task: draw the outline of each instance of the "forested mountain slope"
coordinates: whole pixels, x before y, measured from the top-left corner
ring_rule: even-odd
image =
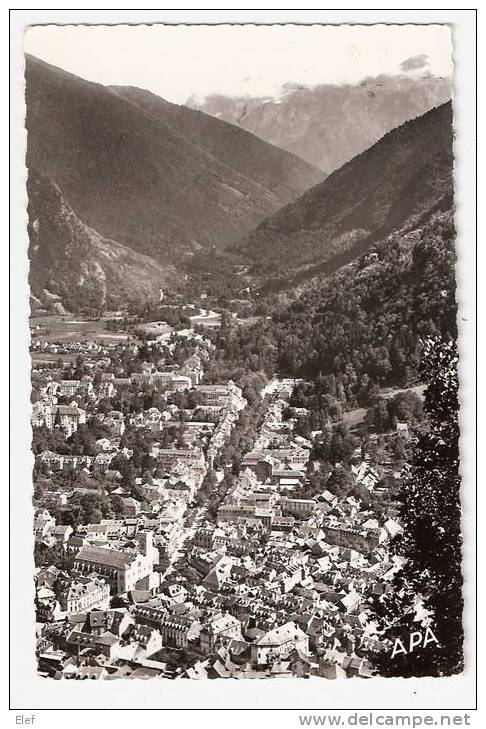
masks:
[[[270,318],[263,317],[255,327],[232,334],[225,332],[218,335],[227,365],[236,372],[243,361],[250,370],[280,373],[309,379],[322,397],[328,394],[338,399],[344,407],[367,406],[380,387],[412,385],[417,381],[422,338],[435,333],[456,336],[455,263],[453,211],[434,212],[418,226],[397,231],[373,246],[371,250],[329,276],[316,278],[304,293],[290,305],[276,305]]]
[[[291,200],[315,183],[324,179],[325,173],[304,163],[293,155],[283,153],[279,148],[261,141],[258,137],[250,133],[243,133],[232,125],[201,112],[182,105],[173,104],[150,92],[136,87],[112,86],[110,90],[140,109],[143,113],[170,125],[194,145],[202,150],[213,159],[251,180],[255,180],[261,187],[263,196],[267,194],[264,190],[271,190],[278,201]]]
[[[28,181],[28,207],[31,268],[29,277],[32,295],[38,300],[37,305],[49,309],[54,300],[59,300],[64,309],[97,315],[107,308],[116,308],[132,304],[137,305],[150,298],[158,298],[160,288],[169,282],[173,286],[179,279],[178,273],[171,264],[162,265],[149,257],[102,236],[81,221],[64,198],[61,190],[50,179],[31,172]]]
[[[280,365],[283,370],[308,376],[332,373],[346,375],[350,381],[365,374],[380,385],[409,384],[416,378],[421,338],[431,334],[456,333],[454,225],[452,211],[434,214],[419,228],[393,234],[359,259],[324,280],[319,281],[286,311],[276,316]]]
[[[374,243],[404,226],[416,223],[436,209],[446,209],[450,206],[453,193],[453,150],[452,109],[449,102],[390,132],[371,148],[348,163],[286,207],[260,224],[236,249],[254,262],[250,273],[263,279],[280,277],[286,279],[297,272],[327,266],[332,269],[351,261]]]
[[[26,60],[26,125],[28,132],[27,167],[54,182],[81,221],[101,235],[164,262],[178,260],[189,252],[205,246],[226,246],[321,179],[323,173],[299,158],[264,142],[250,133],[200,113],[166,104],[154,97],[157,113],[148,108],[146,93],[136,92],[145,101],[133,103],[109,88],[88,82],[27,55]]]

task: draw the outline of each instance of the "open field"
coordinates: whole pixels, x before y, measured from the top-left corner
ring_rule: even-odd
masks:
[[[94,321],[80,319],[72,315],[48,315],[50,316],[34,317],[30,319],[30,325],[33,340],[40,338],[53,342],[86,341],[105,341],[109,342],[126,340],[128,335],[123,332],[115,332],[106,330],[106,321],[102,319]]]
[[[366,408],[357,408],[344,413],[342,419],[345,424],[352,430],[362,423],[363,423],[367,410]],[[407,392],[415,392],[423,400],[424,391],[427,385],[421,384],[409,388],[385,389],[380,392],[380,396],[385,399],[389,399],[400,393]]]
[[[61,358],[63,365],[70,365],[75,363],[77,357],[77,353],[71,354],[66,353],[60,354],[51,353],[45,352],[31,352],[31,358],[33,365],[37,364],[48,363],[50,362],[55,363]]]
[[[345,424],[351,429],[356,427],[363,422],[366,414],[367,410],[366,408],[356,408],[358,409],[351,410],[344,413],[342,419]]]
[[[400,393],[405,392],[415,392],[419,397],[423,399],[424,393],[426,386],[425,384],[420,384],[407,388],[403,388],[382,390],[380,394],[384,399],[389,399]]]

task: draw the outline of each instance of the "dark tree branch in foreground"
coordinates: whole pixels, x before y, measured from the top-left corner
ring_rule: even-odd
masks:
[[[463,652],[461,548],[462,544],[460,501],[457,350],[454,340],[434,337],[424,341],[422,356],[422,377],[428,384],[425,396],[424,408],[429,420],[429,430],[417,440],[412,460],[406,471],[400,496],[402,503],[400,516],[404,531],[396,540],[396,553],[407,561],[394,578],[391,590],[373,602],[377,620],[387,647],[373,658],[379,673],[386,676],[443,676],[461,672],[463,665]],[[428,624],[437,640],[409,652],[409,634],[417,630],[424,632]],[[406,646],[407,652],[400,651],[392,657],[394,645],[398,638]]]

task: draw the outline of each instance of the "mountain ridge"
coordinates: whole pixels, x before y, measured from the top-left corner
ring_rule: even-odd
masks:
[[[96,315],[106,309],[116,309],[131,302],[136,305],[158,296],[160,287],[180,281],[180,275],[171,264],[161,265],[154,260],[100,234],[82,222],[65,199],[61,190],[51,179],[30,170],[27,185],[29,198],[28,209],[31,266],[29,276],[31,292],[36,309],[42,301],[50,308],[51,301],[59,301],[65,309]]]
[[[241,140],[230,145],[241,154],[235,157],[231,168],[231,148],[223,161],[178,131],[176,121],[154,116],[106,87],[86,81],[27,55],[26,60],[26,125],[28,132],[27,167],[47,176],[57,184],[81,220],[104,236],[163,262],[180,259],[202,246],[224,247],[320,179],[323,173],[293,155],[271,146],[247,132],[228,125],[224,130],[225,137]],[[254,178],[248,177],[248,166],[240,150],[253,146],[259,162]],[[214,133],[213,149],[215,153],[224,123],[207,117],[205,121],[207,133]]]
[[[194,97],[188,99],[186,104],[252,132],[267,141],[295,154],[329,173],[337,169],[373,144],[390,130],[413,118],[420,116],[432,108],[448,101],[452,95],[452,85],[450,79],[424,74],[403,73],[396,76],[381,76],[364,79],[361,83],[336,85],[326,84],[310,87],[288,83],[279,97],[233,97],[215,94],[201,100]]]
[[[197,145],[207,154],[231,167],[234,150],[238,150],[238,170],[250,180],[259,164],[260,137],[242,129],[244,134],[235,135],[233,130],[234,126],[202,112],[183,105],[172,103],[147,90],[132,86],[109,86],[108,89],[152,117],[172,124],[177,127],[177,131]],[[259,176],[269,186],[272,182],[265,169],[259,169]],[[282,148],[270,143],[264,142],[275,150],[276,155],[281,156]],[[217,139],[208,133],[217,128],[221,135]],[[324,179],[325,175],[322,171],[315,169],[315,176]],[[285,154],[300,159],[297,155],[283,150]],[[282,189],[281,196],[288,195],[288,190]],[[298,181],[299,187],[307,183]],[[277,180],[276,185],[280,186],[282,180]]]
[[[359,155],[294,201],[263,222],[234,248],[253,262],[252,273],[257,276],[289,275],[307,267],[331,264],[333,259],[342,255],[351,256],[360,254],[375,241],[405,224],[407,220],[413,221],[435,207],[449,206],[453,195],[452,118],[452,106],[449,102],[388,133],[372,147]]]

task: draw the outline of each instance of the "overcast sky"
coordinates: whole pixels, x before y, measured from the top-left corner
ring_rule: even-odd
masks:
[[[27,52],[86,79],[104,84],[132,85],[147,89],[172,102],[183,103],[192,95],[202,98],[213,93],[256,96],[276,95],[286,82],[312,86],[324,83],[356,83],[368,76],[430,73],[440,76],[452,76],[452,50],[450,29],[446,26],[388,26],[384,25],[366,26],[141,26],[39,26],[28,29],[25,38],[25,48]]]

